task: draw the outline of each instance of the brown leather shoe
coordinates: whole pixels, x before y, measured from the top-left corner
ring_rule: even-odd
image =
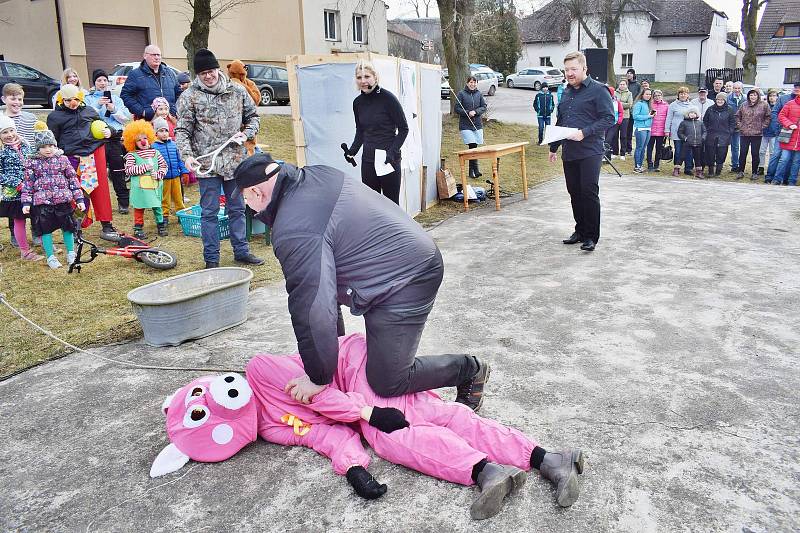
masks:
[[[471,408],[474,412],[478,412],[483,403],[483,390],[486,382],[488,381],[491,370],[491,366],[486,362],[476,357],[475,359],[478,364],[478,371],[474,376],[457,387],[457,391],[456,402],[461,403]]]

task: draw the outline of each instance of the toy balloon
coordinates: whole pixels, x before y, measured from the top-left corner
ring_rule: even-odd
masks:
[[[109,127],[104,121],[100,120],[96,120],[91,123],[90,129],[92,134],[95,139],[104,139],[104,130]]]

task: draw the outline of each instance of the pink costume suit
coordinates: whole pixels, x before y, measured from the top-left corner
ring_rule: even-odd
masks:
[[[483,459],[530,471],[530,456],[537,443],[518,431],[477,415],[464,405],[442,400],[436,393],[429,391],[388,398],[377,396],[368,385],[365,372],[367,349],[362,333],[339,338],[339,362],[333,382],[307,405],[297,402],[284,391],[286,382],[305,373],[299,355],[284,356],[260,355],[253,358],[246,366],[247,380],[259,405],[257,412],[258,433],[264,440],[284,445],[301,445],[309,447],[330,458],[336,473],[343,475],[353,465],[369,466],[369,456],[363,448],[355,426],[380,457],[441,479],[465,485],[472,485],[472,467]],[[411,426],[391,433],[382,432],[360,417],[361,408],[367,405],[398,408],[403,413]]]

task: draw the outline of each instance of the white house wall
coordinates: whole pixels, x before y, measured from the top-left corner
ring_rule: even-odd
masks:
[[[656,68],[656,56],[658,50],[687,50],[686,81],[696,86],[705,76],[705,70],[709,68],[721,68],[725,66],[725,62],[727,19],[715,13],[709,38],[703,44],[703,60],[700,64],[700,44],[702,36],[649,38],[651,20],[643,14],[624,16],[620,33],[617,37],[614,62],[615,72],[618,77],[626,72],[627,67],[622,68],[622,54],[633,53],[633,67],[640,78],[654,79]],[[570,41],[562,43],[529,43],[523,45],[522,55],[517,65],[517,70],[540,66],[540,57],[549,56],[554,68],[563,68],[563,57],[568,53],[578,50],[578,22],[572,22]],[[595,47],[594,43],[587,36],[581,27],[580,49]]]
[[[793,84],[784,84],[785,69],[790,68],[800,68],[800,55],[757,55],[756,85],[763,88],[791,88]]]
[[[388,54],[388,40],[386,10],[388,6],[381,0],[303,0],[303,13],[305,54],[328,54],[334,51],[361,52],[371,51],[381,54]],[[339,18],[338,39],[335,41],[325,40],[324,14],[325,10],[339,11]],[[353,43],[352,17],[354,13],[362,14],[367,17],[367,43]]]

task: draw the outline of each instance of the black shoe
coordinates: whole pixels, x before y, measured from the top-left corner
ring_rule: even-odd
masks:
[[[146,239],[147,237],[142,227],[143,226],[136,226],[135,224],[133,231],[133,236],[138,239]]]
[[[581,250],[588,251],[593,251],[595,248],[595,244],[593,240],[589,239],[588,239],[583,242],[583,243],[580,248]]]
[[[205,269],[219,268],[219,263],[217,262],[206,262],[205,265]]]
[[[717,166],[719,167],[716,167],[716,170],[714,174],[716,176],[720,176],[722,171],[722,167],[721,166]]]
[[[157,224],[157,230],[158,234],[160,237],[164,237],[168,236],[167,225],[166,221],[165,221],[160,224]]]
[[[576,232],[574,232],[569,238],[562,240],[562,243],[565,244],[570,245],[575,244],[582,241],[583,240],[581,236]]]
[[[112,242],[119,242],[120,236],[118,232],[114,226],[109,222],[101,222],[102,228],[100,233],[100,237],[105,240]]]
[[[762,176],[763,176],[765,171],[764,167],[758,167],[757,171],[757,175]]]
[[[483,174],[478,170],[476,170],[475,178],[476,176],[476,178],[480,178]]]
[[[246,255],[233,258],[237,262],[247,264],[256,265],[260,265],[264,263],[263,259],[257,257],[250,253]]]
[[[463,383],[457,386],[457,391],[456,402],[461,403],[469,407],[475,412],[479,410],[483,401],[483,389],[485,384],[488,380],[491,370],[490,366],[487,362],[474,358],[478,365],[478,369],[475,375]]]
[[[129,213],[129,208],[126,206],[120,206],[118,209],[118,213],[124,215]]]

